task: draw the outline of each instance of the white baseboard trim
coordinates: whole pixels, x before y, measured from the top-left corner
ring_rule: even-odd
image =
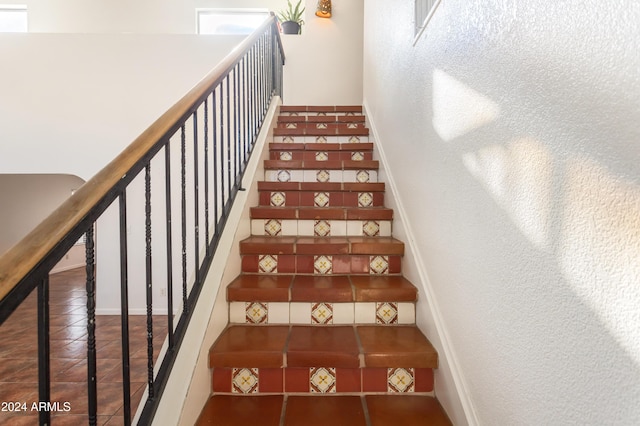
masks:
[[[363,109],[372,137],[375,147],[380,159],[380,166],[386,177],[387,193],[393,200],[395,210],[394,215],[394,226],[398,221],[409,237],[405,242],[405,260],[410,256],[410,261],[414,264],[417,276],[412,279],[420,282],[413,282],[424,292],[428,305],[428,311],[423,314],[430,315],[441,347],[439,356],[441,359],[440,368],[447,366],[454,385],[446,385],[447,388],[455,388],[459,405],[464,412],[464,416],[469,425],[475,426],[480,424],[473,404],[467,389],[466,381],[460,367],[445,326],[445,322],[440,311],[434,291],[425,264],[421,261],[422,256],[412,236],[414,234],[401,198],[386,157],[384,149],[380,143],[380,138],[374,122],[367,112],[371,111],[365,98],[363,105]],[[438,383],[436,382],[435,394],[438,395]],[[442,405],[451,410],[456,410],[456,407],[448,407],[444,404]],[[441,362],[443,357],[446,362]]]

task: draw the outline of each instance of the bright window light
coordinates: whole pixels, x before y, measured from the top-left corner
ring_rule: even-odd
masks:
[[[269,14],[268,9],[196,9],[197,19],[197,34],[216,34],[220,35],[239,34],[250,34],[268,18]]]
[[[0,32],[27,32],[27,9],[26,5],[0,5]]]

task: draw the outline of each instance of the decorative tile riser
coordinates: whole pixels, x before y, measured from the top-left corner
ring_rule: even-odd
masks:
[[[268,324],[325,325],[352,325],[356,324],[403,325],[411,325],[415,323],[415,304],[410,302],[365,302],[347,303],[315,302],[311,303],[305,302],[229,302],[229,308],[230,324]]]
[[[366,130],[368,131],[363,122],[336,122],[334,118],[333,123],[329,120],[324,120],[320,122],[280,121],[277,124],[276,130],[286,130],[295,129],[301,131],[308,131],[323,130],[327,132],[336,132],[338,135],[347,130],[358,129],[362,131]]]
[[[281,116],[288,113],[322,113],[326,114],[331,113],[340,113],[351,114],[355,113],[362,114],[362,105],[282,105],[279,111]]]
[[[329,191],[263,191],[259,193],[259,206],[289,207],[362,207],[384,207],[384,194],[381,192],[345,192],[341,191],[337,192]]]
[[[364,115],[360,114],[348,113],[337,114],[335,113],[323,115],[319,115],[311,113],[304,113],[304,115],[280,115],[277,120],[278,127],[282,127],[288,123],[365,123],[366,120]]]
[[[254,219],[251,222],[252,235],[287,236],[371,236],[391,237],[391,221],[374,221],[352,220],[347,221],[341,220],[304,220]]]
[[[369,138],[368,136],[354,135],[309,135],[305,136],[287,135],[275,135],[271,142],[275,143],[292,144],[358,144],[363,143],[370,144]]]
[[[272,160],[297,161],[370,161],[374,158],[372,152],[362,151],[325,151],[321,150],[309,151],[293,150],[289,151],[285,150],[272,150],[269,154],[269,159]]]
[[[309,274],[320,275],[345,274],[368,275],[388,275],[401,273],[401,255],[387,255],[381,256],[377,255],[298,255],[290,254],[286,255],[272,254],[248,254],[242,256],[242,273],[271,274]]]
[[[428,394],[433,393],[434,381],[433,370],[429,368],[396,367],[392,368],[336,368],[325,366],[315,367],[255,368],[248,367],[228,368],[222,367],[214,368],[212,374],[212,388],[214,393],[229,393],[241,395],[276,393],[303,393],[318,394],[351,393]]]
[[[271,170],[265,170],[265,181],[272,182],[328,182],[335,183],[339,182],[356,183],[374,183],[378,182],[378,174],[377,170],[340,170],[318,169],[312,169],[308,170],[304,169],[273,169]]]

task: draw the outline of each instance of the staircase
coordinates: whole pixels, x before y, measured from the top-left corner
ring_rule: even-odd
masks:
[[[252,236],[241,242],[242,272],[227,288],[230,317],[228,326],[210,350],[210,366],[212,370],[212,395],[199,417],[197,425],[390,425],[449,425],[450,421],[435,398],[433,369],[438,367],[438,354],[415,324],[415,303],[418,297],[417,288],[400,274],[404,244],[392,237],[393,210],[384,207],[384,183],[378,182],[378,162],[372,159],[373,144],[369,142],[361,107],[339,107],[282,106],[265,166],[265,180],[258,183],[260,205],[251,209]]]

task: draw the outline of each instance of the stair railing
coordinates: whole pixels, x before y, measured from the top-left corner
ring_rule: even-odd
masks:
[[[188,93],[149,127],[118,156],[79,189],[44,221],[0,258],[0,325],[37,287],[38,369],[38,402],[51,402],[49,326],[49,273],[81,236],[86,238],[87,378],[88,424],[96,425],[98,412],[96,346],[96,284],[107,287],[113,283],[96,282],[96,234],[101,229],[98,221],[112,204],[118,212],[119,235],[99,235],[98,246],[101,238],[118,238],[120,250],[115,255],[120,265],[120,306],[122,351],[123,411],[124,423],[130,425],[132,417],[130,380],[129,326],[128,322],[130,279],[128,262],[130,226],[127,213],[128,197],[133,182],[143,180],[144,192],[144,217],[139,222],[144,227],[145,280],[147,327],[147,396],[138,424],[150,424],[166,384],[236,194],[241,188],[242,177],[273,96],[282,94],[284,55],[276,20],[273,14]],[[168,332],[165,355],[154,363],[153,346],[153,295],[152,262],[166,263],[166,276],[161,279],[167,291],[165,318]],[[164,210],[163,224],[152,226],[151,208]],[[151,183],[160,175],[165,194],[152,196]],[[159,257],[151,253],[152,241],[162,239],[166,249]],[[50,411],[39,411],[40,425],[50,425]],[[176,233],[181,241],[175,244]]]

